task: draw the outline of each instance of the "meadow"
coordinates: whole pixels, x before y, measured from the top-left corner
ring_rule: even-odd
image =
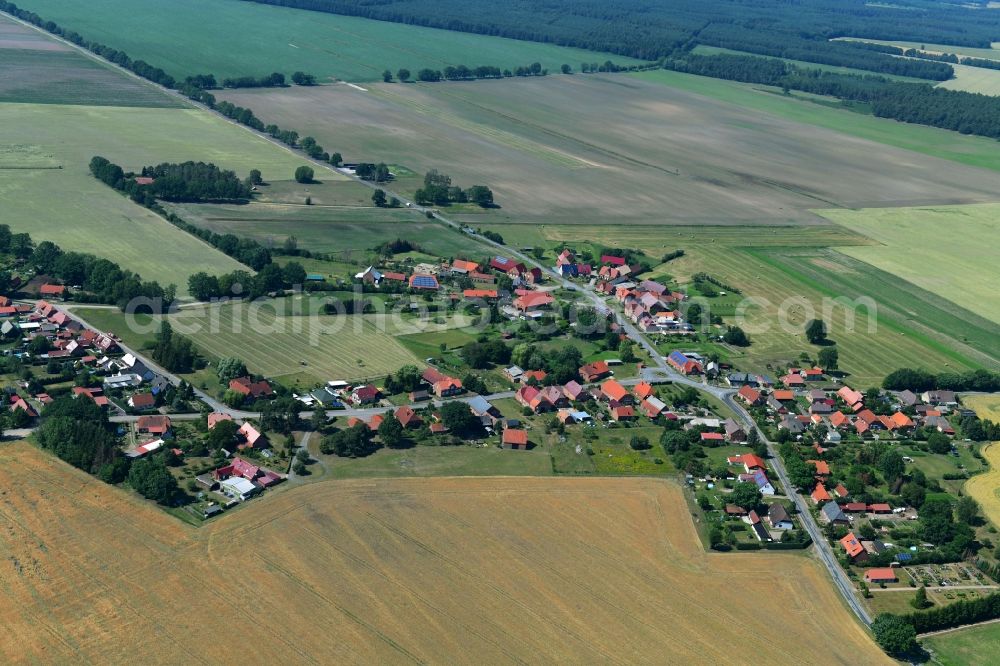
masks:
[[[829,220],[875,239],[880,245],[844,248],[844,252],[954,302],[1000,324],[1000,298],[995,287],[1000,275],[996,265],[996,249],[1000,242],[1000,231],[996,224],[1000,203],[968,206],[949,206],[889,208],[878,208],[859,210],[826,210],[818,212]]]
[[[811,210],[817,208],[990,201],[995,198],[997,175],[868,141],[742,105],[740,99],[722,101],[672,85],[662,85],[657,72],[648,81],[627,74],[562,76],[554,79],[490,81],[430,85],[372,84],[365,93],[342,85],[266,90],[220,91],[219,96],[273,121],[313,135],[327,148],[339,150],[347,161],[382,161],[401,165],[420,175],[432,168],[450,174],[458,185],[488,184],[501,208],[487,211],[453,210],[449,215],[473,225],[490,223],[619,225],[708,224],[771,225],[824,223]],[[800,105],[806,117],[813,109],[868,120],[872,118],[740,88],[742,94],[775,98],[776,103]],[[420,178],[402,177],[393,186],[409,194],[421,186]],[[982,141],[996,160],[995,142]]]
[[[6,527],[0,535],[0,554],[9,565],[0,570],[0,658],[7,662],[74,662],[199,661],[226,664],[272,663],[276,652],[293,661],[357,663],[472,661],[481,662],[636,662],[669,646],[671,661],[741,661],[749,653],[769,662],[802,661],[802,655],[822,655],[824,663],[890,663],[842,604],[822,567],[809,558],[767,553],[714,555],[703,552],[678,485],[659,480],[494,478],[358,479],[279,489],[199,529],[186,525],[125,491],[108,486],[23,443],[0,447],[0,483]],[[240,640],[253,650],[235,650],[229,640],[238,617]],[[774,617],[792,618],[794,633]]]
[[[310,314],[311,305],[298,296],[299,304],[276,301],[257,304],[198,305],[183,308],[168,318],[177,333],[189,337],[209,361],[232,356],[240,357],[252,372],[265,375],[289,387],[305,389],[330,380],[359,380],[380,378],[406,364],[420,364],[420,360],[398,341],[397,337],[421,332],[445,331],[462,323],[446,317],[421,319],[415,316],[369,315],[334,315]],[[74,310],[86,321],[97,328],[116,332],[129,344],[141,348],[151,345],[158,323],[147,316],[135,316],[131,325],[126,316],[115,310],[84,308]],[[292,314],[300,305],[302,314]]]
[[[187,289],[187,275],[199,271],[218,274],[244,267],[239,263],[127,199],[91,176],[87,166],[92,156],[100,154],[130,170],[166,161],[205,160],[245,174],[252,168],[260,168],[267,177],[290,179],[295,168],[303,162],[284,150],[209,113],[193,109],[183,109],[0,103],[0,197],[3,201],[3,221],[15,231],[29,232],[36,241],[52,240],[65,249],[92,253],[109,258],[148,279],[177,284],[182,295]]]
[[[443,69],[446,65],[489,65],[513,69],[536,62],[556,73],[564,62],[577,69],[581,62],[603,62],[609,58],[622,65],[639,62],[625,57],[553,45],[442,30],[231,0],[175,0],[167,4],[153,1],[93,0],[84,4],[65,0],[28,0],[17,4],[93,40],[126,51],[132,58],[143,59],[179,79],[195,74],[212,73],[217,77],[260,76],[276,71],[289,75],[298,70],[314,74],[322,81],[337,79],[356,82],[381,80],[383,69],[409,68],[415,74],[421,68]]]
[[[108,65],[60,43],[46,38],[33,29],[21,25],[0,14],[0,102],[72,104],[142,107],[184,107],[183,102],[134,78],[123,76]]]
[[[265,245],[279,246],[290,236],[294,236],[300,247],[316,252],[332,253],[347,261],[363,262],[366,252],[383,242],[403,238],[419,245],[425,252],[441,257],[483,253],[483,246],[465,235],[407,209],[390,209],[351,205],[320,205],[315,198],[313,205],[291,204],[252,203],[247,205],[188,204],[173,207],[179,214],[193,224],[221,233],[232,233],[241,237],[252,238]]]
[[[932,655],[932,663],[942,666],[976,666],[991,664],[1000,650],[1000,624],[990,624],[982,626],[967,628],[921,639],[922,647]]]

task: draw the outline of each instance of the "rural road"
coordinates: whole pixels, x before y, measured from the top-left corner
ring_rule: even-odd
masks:
[[[774,444],[766,438],[747,412],[733,400],[734,391],[694,381],[672,370],[667,364],[655,345],[632,324],[611,308],[615,318],[631,339],[642,345],[649,354],[655,367],[644,369],[643,378],[652,381],[669,381],[706,391],[724,402],[740,419],[745,425],[756,429],[767,446],[771,461],[780,481],[794,502],[804,526],[812,539],[823,563],[828,568],[836,586],[855,614],[867,625],[871,625],[871,617],[857,597],[853,586],[839,565],[831,549],[801,496],[794,491]],[[107,66],[114,67],[125,75],[154,87],[193,106],[215,113],[224,120],[257,136],[290,153],[319,167],[350,178],[372,189],[384,189],[387,195],[398,197],[407,209],[423,215],[429,214],[444,224],[457,229],[495,251],[516,257],[527,264],[541,268],[546,275],[566,288],[582,295],[596,306],[607,308],[605,301],[597,294],[558,275],[530,257],[514,249],[486,239],[436,211],[418,205],[409,198],[387,189],[385,185],[362,180],[325,162],[314,160],[265,134],[238,123],[199,103],[193,101],[176,91],[157,85],[78,46],[8,14],[3,14],[18,23],[58,41]],[[195,387],[195,393],[214,409],[229,414],[235,418],[252,418],[258,414],[231,409]],[[176,386],[180,379],[126,347],[122,347],[168,378]],[[83,324],[94,330],[92,326],[81,320]]]

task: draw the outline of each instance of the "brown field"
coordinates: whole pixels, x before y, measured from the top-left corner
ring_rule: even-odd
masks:
[[[824,223],[809,210],[817,208],[910,205],[925,201],[993,201],[1000,178],[997,174],[873,142],[632,77],[576,75],[532,80],[487,81],[430,85],[373,84],[366,93],[342,85],[266,90],[219,91],[220,97],[253,109],[261,118],[311,134],[329,150],[339,150],[348,161],[365,160],[401,164],[421,174],[432,167],[451,174],[464,186],[481,182],[492,186],[502,210],[466,215],[471,224],[493,222],[572,224],[751,224]],[[417,187],[417,179],[403,178],[397,186],[410,192]]]
[[[467,478],[327,481],[275,492],[200,529],[189,527],[122,491],[109,487],[22,443],[0,447],[0,559],[0,661],[48,663],[395,663],[399,662],[734,663],[888,663],[860,625],[848,614],[821,567],[809,558],[788,554],[706,555],[701,549],[678,486],[655,480]]]

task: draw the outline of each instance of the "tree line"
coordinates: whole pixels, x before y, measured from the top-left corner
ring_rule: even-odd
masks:
[[[188,281],[189,294],[197,300],[206,301],[219,298],[255,299],[290,288],[303,285],[307,274],[301,263],[292,261],[281,267],[273,263],[266,264],[254,275],[246,271],[237,270],[220,276],[210,275],[204,272],[198,272],[191,275]]]
[[[73,299],[79,301],[112,304],[124,309],[129,302],[139,298],[148,299],[150,307],[159,302],[165,310],[174,301],[176,288],[173,284],[164,288],[155,281],[143,281],[139,275],[124,269],[110,260],[85,253],[64,251],[52,241],[42,241],[36,247],[29,234],[13,234],[7,224],[0,224],[0,253],[9,254],[24,261],[38,272],[52,277],[67,285],[78,285],[82,288],[73,292]],[[3,271],[0,275],[0,290],[9,290],[11,282],[9,273]]]
[[[495,3],[484,0],[387,0],[363,4],[352,0],[252,0],[260,3],[418,25],[603,51],[649,60],[662,57],[687,44],[727,41],[731,48],[743,50],[786,44],[812,58],[847,52],[840,47],[827,47],[830,38],[846,36],[875,39],[954,44],[987,48],[1000,32],[1000,16],[955,3],[872,4],[857,0],[802,0],[792,3],[775,0],[719,0],[709,3],[698,0],[669,0],[652,4],[642,0],[577,0],[571,4],[526,0],[498,11]]]
[[[928,84],[893,81],[880,76],[845,74],[800,68],[777,59],[728,54],[707,55],[692,55],[664,61],[664,67],[671,70],[731,80],[769,85],[816,94],[836,97],[843,101],[864,103],[869,106],[873,115],[896,120],[1000,139],[1000,98],[965,92],[932,87]]]
[[[882,384],[883,388],[890,390],[910,390],[916,392],[935,390],[946,390],[958,392],[995,392],[1000,391],[1000,373],[983,369],[960,373],[932,373],[922,369],[902,368],[888,374],[884,379]]]

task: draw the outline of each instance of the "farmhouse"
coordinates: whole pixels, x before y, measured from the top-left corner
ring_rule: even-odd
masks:
[[[555,298],[548,292],[528,292],[514,299],[513,304],[518,311],[525,312],[533,311],[549,307],[555,302]]]
[[[352,402],[357,405],[372,404],[377,402],[381,398],[381,394],[378,388],[373,385],[369,384],[357,388],[352,392],[351,397]]]
[[[599,391],[601,398],[613,406],[620,405],[630,405],[634,404],[634,399],[627,389],[614,379],[608,379],[600,385]]]
[[[436,277],[433,275],[425,273],[415,273],[409,277],[409,287],[412,289],[434,291],[438,290],[440,288]]]

